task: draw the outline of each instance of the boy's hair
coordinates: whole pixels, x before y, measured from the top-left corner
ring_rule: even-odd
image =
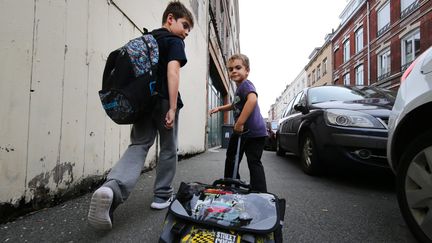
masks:
[[[175,20],[176,19],[180,18],[184,18],[189,21],[191,29],[194,25],[193,16],[192,14],[181,2],[177,1],[171,1],[166,8],[163,14],[162,21],[162,26],[166,21],[169,14],[172,14]]]
[[[228,60],[228,64],[229,63],[237,59],[242,61],[242,62],[246,69],[247,70],[249,71],[250,70],[250,66],[249,59],[246,55],[242,54],[236,54],[232,55]]]

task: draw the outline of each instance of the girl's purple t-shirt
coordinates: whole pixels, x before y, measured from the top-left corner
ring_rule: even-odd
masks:
[[[260,109],[257,103],[253,111],[245,123],[244,130],[248,130],[250,131],[243,136],[250,137],[263,137],[267,135],[265,123],[263,118],[260,112]],[[237,121],[246,102],[247,97],[249,93],[253,92],[258,96],[255,88],[252,82],[248,80],[244,80],[238,87],[236,91],[233,103],[234,110],[234,117],[235,121]]]

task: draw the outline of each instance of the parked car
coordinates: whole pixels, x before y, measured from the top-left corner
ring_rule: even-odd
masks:
[[[297,94],[289,103],[279,124],[277,135],[277,154],[282,156],[286,152],[290,152],[300,157],[301,166],[304,172],[310,175],[320,174],[328,162],[356,162],[375,166],[388,167],[386,156],[387,130],[387,121],[394,102],[396,93],[389,90],[368,86],[321,86],[307,88]]]
[[[265,140],[265,146],[264,148],[268,150],[272,150],[272,151],[276,150],[276,134],[278,125],[278,121],[276,120],[272,121],[267,121],[266,124],[267,132],[267,136]]]
[[[400,87],[397,94],[396,101],[389,119],[389,134],[387,148],[387,153],[388,161],[396,176],[396,187],[398,203],[402,214],[408,226],[416,238],[421,242],[432,242],[432,125],[429,117],[432,112],[432,48],[430,48],[425,52],[412,63],[402,76]]]

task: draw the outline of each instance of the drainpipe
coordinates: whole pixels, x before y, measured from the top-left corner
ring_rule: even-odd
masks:
[[[368,68],[367,66],[368,72],[368,78],[367,83],[368,81],[368,86],[370,86],[370,79],[371,75],[370,74],[371,66],[370,49],[370,20],[369,22],[370,16],[370,11],[369,0],[366,0],[367,6],[367,50]]]

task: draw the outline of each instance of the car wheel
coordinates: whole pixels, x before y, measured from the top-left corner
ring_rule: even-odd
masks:
[[[280,145],[279,137],[277,137],[276,140],[276,154],[279,156],[284,156],[286,152],[286,151],[281,148]]]
[[[396,187],[399,206],[402,214],[409,228],[416,238],[421,242],[432,242],[432,153],[432,129],[418,137],[408,146],[401,158],[397,172],[396,179]]]
[[[319,158],[314,138],[311,132],[307,131],[303,134],[301,141],[300,153],[300,157],[301,165],[303,171],[307,174],[310,175],[319,175],[321,172],[321,166],[319,160]]]

